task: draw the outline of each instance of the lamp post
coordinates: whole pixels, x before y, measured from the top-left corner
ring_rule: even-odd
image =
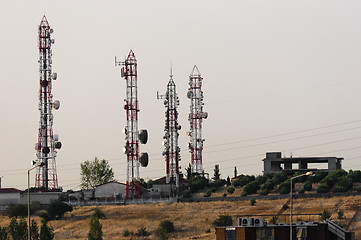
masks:
[[[293,180],[300,177],[307,176],[313,174],[313,172],[306,172],[306,173],[296,176],[290,178],[290,240],[292,240],[292,200],[293,196],[292,189],[292,180]]]
[[[39,163],[35,165],[29,169],[28,170],[27,174],[28,178],[28,240],[31,240],[30,227],[31,222],[30,221],[30,171],[37,167],[41,167],[45,165],[42,161],[41,163]]]

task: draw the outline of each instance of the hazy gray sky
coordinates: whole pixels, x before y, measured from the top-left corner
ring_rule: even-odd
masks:
[[[198,66],[203,78],[204,108],[209,114],[203,125],[203,134],[205,139],[203,160],[205,171],[213,175],[214,164],[220,164],[222,177],[233,176],[233,170],[236,165],[240,174],[261,174],[263,169],[262,161],[267,151],[281,151],[287,156],[336,156],[345,158],[343,165],[345,169],[359,169],[361,165],[361,112],[359,107],[361,86],[361,1],[268,0],[196,1],[68,1],[4,1],[0,2],[0,79],[1,83],[0,98],[0,145],[1,161],[0,174],[3,178],[3,187],[27,188],[26,172],[35,156],[34,145],[37,139],[39,117],[38,104],[39,79],[38,52],[38,26],[45,13],[53,30],[53,71],[58,73],[58,79],[53,84],[54,99],[60,99],[61,108],[54,112],[54,132],[59,134],[64,147],[58,151],[57,164],[59,185],[66,189],[79,189],[80,162],[96,158],[107,159],[114,170],[116,179],[124,182],[126,161],[121,149],[124,144],[124,137],[120,130],[126,125],[123,101],[125,94],[125,81],[120,79],[119,68],[114,66],[114,55],[123,60],[131,48],[135,52],[138,62],[140,113],[139,127],[149,130],[149,142],[140,149],[150,154],[149,166],[140,170],[140,177],[153,179],[165,175],[165,162],[161,154],[164,123],[164,106],[162,101],[156,99],[156,90],[165,93],[172,61],[174,78],[180,99],[180,142],[183,170],[189,164],[190,156],[186,147],[189,124],[186,116],[189,111],[189,101],[186,97],[188,78],[194,64]],[[34,170],[31,179],[33,186],[35,175]]]

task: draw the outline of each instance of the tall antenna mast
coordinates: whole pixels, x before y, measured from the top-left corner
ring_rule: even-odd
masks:
[[[35,147],[37,159],[34,164],[42,163],[43,166],[37,168],[35,184],[35,191],[59,191],[55,160],[57,153],[56,149],[60,149],[62,145],[57,134],[53,134],[53,116],[52,111],[53,109],[57,110],[60,106],[60,102],[57,100],[53,101],[52,88],[52,80],[57,80],[57,74],[52,72],[52,53],[51,46],[56,42],[50,38],[53,32],[44,14],[39,27],[39,67],[40,79],[39,102],[40,119],[39,124],[38,139],[38,143],[36,143]]]
[[[208,113],[203,111],[203,93],[201,89],[203,79],[196,65],[195,65],[189,77],[189,86],[187,96],[191,101],[190,108],[190,112],[188,116],[188,119],[190,123],[190,131],[186,133],[190,138],[190,142],[188,143],[188,147],[191,154],[191,165],[192,173],[195,173],[203,175],[204,173],[202,162],[202,157],[203,143],[206,139],[202,139],[202,120],[208,118]]]
[[[179,185],[179,161],[181,160],[180,155],[180,149],[178,143],[179,130],[181,129],[181,125],[178,124],[178,113],[177,108],[179,105],[179,99],[176,92],[176,86],[173,80],[172,68],[171,67],[170,79],[167,85],[167,90],[165,95],[157,95],[157,99],[165,99],[164,104],[166,109],[165,114],[166,119],[165,122],[165,126],[164,130],[165,132],[163,144],[165,149],[162,154],[165,158],[166,164],[166,183],[169,183],[174,186],[178,193]],[[172,186],[172,190],[175,188]]]
[[[115,58],[115,64],[121,66],[121,77],[125,79],[126,83],[126,96],[124,108],[126,112],[126,125],[122,132],[125,134],[126,145],[124,146],[123,151],[127,156],[127,168],[126,191],[126,198],[140,197],[140,189],[139,185],[140,181],[139,172],[139,163],[145,168],[148,164],[148,153],[142,153],[139,156],[139,142],[146,145],[148,138],[148,134],[146,130],[142,130],[138,131],[138,116],[139,108],[137,82],[137,61],[132,49],[124,62],[117,62]]]

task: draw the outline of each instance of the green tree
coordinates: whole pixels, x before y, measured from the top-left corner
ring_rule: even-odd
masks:
[[[107,160],[100,160],[96,157],[93,161],[89,161],[89,160],[86,161],[80,165],[81,169],[81,185],[82,189],[89,189],[94,188],[98,185],[106,183],[114,180],[114,173]]]
[[[104,239],[102,237],[103,234],[102,229],[102,225],[101,225],[97,216],[93,215],[91,219],[89,227],[88,240],[100,240]]]
[[[214,177],[212,179],[215,181],[220,179],[220,171],[219,166],[220,165],[216,164],[214,170]]]
[[[229,175],[226,180],[226,185],[229,186],[231,185],[231,181]]]
[[[13,240],[26,240],[28,235],[27,226],[26,220],[23,218],[20,219],[18,223],[17,219],[14,217],[12,217],[9,226],[9,232]]]
[[[226,214],[222,214],[218,216],[218,217],[212,224],[216,227],[231,226],[233,224],[232,217],[230,215]]]
[[[47,220],[43,219],[42,219],[41,223],[40,234],[40,240],[50,240],[54,239],[54,231],[52,227],[50,226],[48,226],[48,224]]]
[[[192,174],[192,170],[191,165],[189,162],[188,168],[185,168],[186,172],[186,177],[188,181],[191,180]]]
[[[31,240],[39,240],[40,234],[39,236],[39,231],[38,226],[35,220],[33,220],[31,221],[30,230]]]
[[[8,235],[7,228],[5,227],[0,227],[0,240],[7,240],[8,239]]]

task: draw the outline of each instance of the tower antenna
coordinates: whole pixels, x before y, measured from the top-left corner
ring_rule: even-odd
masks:
[[[189,77],[189,86],[187,96],[191,101],[190,104],[190,112],[188,116],[188,119],[190,123],[190,131],[186,133],[190,138],[190,142],[188,143],[188,147],[191,154],[191,169],[193,173],[204,175],[204,172],[202,162],[202,158],[203,142],[205,141],[202,137],[202,121],[208,117],[208,113],[203,111],[203,93],[201,89],[203,79],[196,65],[195,64]]]
[[[57,153],[56,149],[61,149],[62,144],[59,140],[58,134],[53,134],[53,116],[52,109],[58,110],[60,106],[60,102],[57,100],[53,101],[52,88],[52,80],[57,80],[57,73],[52,73],[52,51],[51,46],[55,43],[54,39],[50,39],[53,32],[44,14],[38,30],[39,34],[39,65],[40,79],[39,102],[40,119],[39,123],[38,140],[35,146],[37,159],[34,164],[43,163],[41,167],[37,167],[37,170],[35,182],[35,191],[59,191],[55,160]]]

